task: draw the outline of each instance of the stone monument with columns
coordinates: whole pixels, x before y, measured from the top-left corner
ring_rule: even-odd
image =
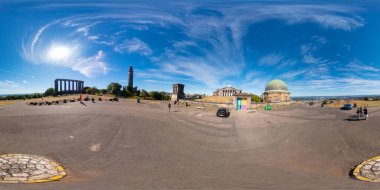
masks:
[[[68,79],[55,79],[55,83],[54,87],[55,91],[55,95],[70,94],[75,94],[84,93],[84,81]]]

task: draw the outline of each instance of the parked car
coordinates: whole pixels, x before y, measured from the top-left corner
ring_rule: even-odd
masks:
[[[229,109],[225,108],[219,108],[217,111],[216,116],[219,117],[229,117],[230,116],[230,112]]]
[[[344,104],[344,106],[339,109],[343,110],[352,110],[352,105],[350,104]]]

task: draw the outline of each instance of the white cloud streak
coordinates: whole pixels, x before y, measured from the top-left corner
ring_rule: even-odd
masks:
[[[130,6],[126,4],[105,3],[97,4],[92,2],[89,6],[103,7],[107,11],[102,15],[89,15],[66,18],[49,23],[38,30],[31,42],[22,44],[24,57],[35,63],[40,63],[39,53],[35,50],[42,51],[38,45],[45,34],[54,26],[62,26],[75,29],[88,40],[98,45],[112,46],[114,51],[121,53],[136,53],[143,56],[148,56],[153,63],[154,71],[171,77],[175,74],[203,83],[209,87],[218,87],[227,78],[241,75],[247,65],[243,54],[242,41],[250,25],[269,20],[280,20],[289,25],[308,23],[315,23],[326,29],[332,29],[350,31],[365,25],[364,20],[355,14],[360,9],[350,6],[337,5],[299,4],[278,4],[244,3],[234,5],[227,3],[213,4],[179,3],[172,5],[154,7],[143,5]],[[179,30],[177,34],[181,36],[180,40],[174,38],[169,40],[169,45],[163,48],[164,52],[155,54],[148,41],[134,36],[121,40],[117,38],[132,29],[139,31],[148,31],[152,27],[158,27],[163,34],[165,29],[176,27]],[[93,56],[78,55],[75,60],[77,64],[69,65],[73,70],[92,77],[96,74],[105,74],[109,69],[104,57],[97,59],[98,54]],[[276,64],[280,67],[291,66],[295,64],[296,60],[287,60],[280,54],[273,54],[263,58],[258,62],[263,65],[271,66]],[[102,36],[91,32],[94,25],[99,25],[111,22],[120,23],[120,30],[115,32],[114,36]],[[319,58],[312,54],[314,47],[305,46],[303,52],[305,63],[317,63],[323,66],[319,69],[312,70],[322,72],[327,70],[323,64],[327,64],[328,60]],[[73,4],[68,3],[59,5],[49,4],[44,7],[55,8],[62,6],[77,6],[81,4]],[[289,77],[304,74],[299,71],[283,75]],[[106,12],[116,7],[123,11]],[[316,40],[321,44],[326,43],[322,37]],[[207,14],[199,14],[199,11],[208,10]]]
[[[152,51],[149,45],[137,38],[132,38],[134,39],[127,39],[122,42],[122,43],[117,45],[113,50],[119,53],[124,53],[126,52],[130,54],[133,53],[138,53],[138,54],[147,56],[152,54]]]

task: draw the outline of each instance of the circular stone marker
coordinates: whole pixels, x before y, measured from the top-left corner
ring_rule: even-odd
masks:
[[[380,182],[380,156],[378,156],[373,158],[372,158],[365,161],[360,164],[354,169],[353,174],[356,178],[363,181],[376,182]]]
[[[0,183],[28,183],[47,182],[57,180],[65,176],[66,174],[62,166],[59,165],[55,162],[48,159],[44,157],[34,155],[24,154],[6,154],[4,155],[0,155]]]

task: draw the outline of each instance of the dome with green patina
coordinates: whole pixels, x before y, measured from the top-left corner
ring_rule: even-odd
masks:
[[[277,79],[273,80],[271,80],[266,86],[265,90],[266,92],[275,91],[283,91],[288,92],[288,88],[286,84],[286,83],[281,80]]]

